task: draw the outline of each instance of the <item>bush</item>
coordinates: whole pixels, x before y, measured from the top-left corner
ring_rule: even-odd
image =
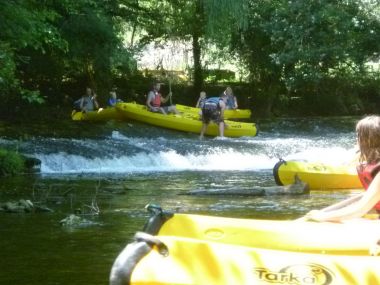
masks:
[[[6,149],[0,149],[0,176],[13,175],[14,175],[18,174],[24,170],[24,164],[25,162],[23,157],[19,154],[17,152],[5,150]]]

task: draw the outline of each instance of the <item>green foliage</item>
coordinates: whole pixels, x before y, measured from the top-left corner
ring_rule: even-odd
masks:
[[[198,0],[194,1],[184,0],[115,0],[103,1],[93,0],[29,1],[13,0],[3,1],[0,12],[0,96],[4,105],[17,102],[21,107],[26,103],[63,102],[62,90],[82,90],[87,83],[99,91],[106,91],[116,83],[132,98],[135,91],[141,93],[134,81],[138,78],[143,82],[152,80],[147,77],[142,79],[137,70],[136,58],[144,45],[151,42],[164,43],[169,40],[191,42],[194,63],[191,68],[195,95],[197,90],[204,87],[204,78],[215,81],[220,74],[207,74],[208,65],[224,63],[232,59],[247,76],[254,91],[253,101],[256,108],[262,108],[266,114],[288,112],[293,108],[299,108],[311,114],[323,110],[327,112],[326,104],[347,113],[352,111],[350,105],[369,110],[379,100],[378,83],[367,71],[365,65],[369,60],[377,61],[380,56],[380,1],[332,0],[291,1],[283,0]],[[126,39],[125,31],[130,32],[130,38]],[[210,62],[204,61],[206,52]]]
[[[0,149],[0,176],[11,175],[15,175],[21,173],[24,169],[24,160],[22,156],[16,152],[3,149]]]

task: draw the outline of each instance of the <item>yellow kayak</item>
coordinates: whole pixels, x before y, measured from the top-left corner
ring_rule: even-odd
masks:
[[[249,119],[251,116],[251,110],[247,109],[237,109],[235,110],[225,110],[224,113],[224,118],[229,119]],[[176,104],[176,106],[177,110],[181,112],[199,116],[201,110],[202,109],[184,105]]]
[[[289,251],[341,255],[368,255],[370,247],[373,246],[380,237],[380,219],[360,219],[348,221],[344,223],[318,222],[311,222],[292,220],[283,221],[275,220],[241,219],[188,214],[168,213],[162,212],[159,207],[152,216],[144,228],[144,231],[150,234],[158,236],[174,236],[198,239],[206,241],[238,245],[243,246]]]
[[[96,111],[80,112],[82,111],[72,111],[71,118],[72,116],[72,120],[78,121],[82,120],[89,121],[102,121],[115,120],[119,120],[123,118],[122,114],[118,112],[118,110],[114,107],[109,107],[105,108],[102,108]]]
[[[199,119],[199,116],[184,113],[182,114],[173,114],[163,115],[165,114],[151,112],[146,109],[146,106],[134,103],[118,103],[116,107],[124,116],[126,118],[138,121],[152,125],[170,129],[200,134],[202,123]],[[228,126],[225,130],[224,135],[227,137],[255,136],[257,132],[256,125],[253,123],[237,122],[224,120]],[[211,122],[206,132],[206,135],[213,136],[218,136],[218,126]]]
[[[315,162],[291,161],[280,160],[273,168],[273,173],[275,180],[278,185],[286,185],[294,183],[294,178],[296,174],[300,180],[309,184],[311,190],[320,190],[343,189],[362,189],[363,187],[358,177],[356,169],[354,165],[331,165]]]
[[[316,254],[264,249],[237,245],[219,243],[195,239],[172,236],[163,236],[153,237],[136,234],[136,241],[128,245],[116,259],[111,270],[109,285],[123,284],[140,285],[155,284],[159,285],[170,284],[183,285],[198,284],[211,284],[226,285],[237,284],[242,285],[246,284],[265,285],[273,284],[292,285],[305,285],[309,284],[318,285],[369,285],[380,284],[380,276],[378,268],[380,263],[380,256],[355,256]]]

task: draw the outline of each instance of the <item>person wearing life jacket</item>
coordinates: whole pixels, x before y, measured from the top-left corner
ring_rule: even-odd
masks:
[[[97,97],[96,93],[93,92],[91,88],[87,87],[86,88],[86,92],[81,98],[74,102],[74,108],[78,111],[86,112],[89,111],[93,111],[99,109],[99,105],[97,101]]]
[[[206,97],[206,93],[205,91],[201,91],[200,94],[200,95],[196,104],[196,108],[201,108],[201,110],[207,98]]]
[[[108,100],[108,105],[112,107],[114,107],[118,102],[122,102],[122,100],[118,98],[117,97],[116,91],[115,89],[109,92],[110,96]]]
[[[205,133],[210,122],[210,121],[214,121],[218,125],[219,129],[219,136],[223,137],[224,135],[225,124],[224,119],[224,111],[226,107],[227,95],[223,94],[219,97],[211,97],[206,100],[202,108],[202,126],[200,135],[200,139],[203,139]]]
[[[238,107],[238,105],[236,97],[233,93],[232,88],[229,86],[228,86],[223,93],[224,94],[227,96],[226,109],[231,109],[236,110]]]
[[[151,91],[149,91],[146,102],[147,109],[152,112],[157,112],[167,115],[165,114],[172,113],[179,114],[178,110],[176,109],[175,105],[165,106],[160,106],[165,103],[169,100],[172,95],[171,91],[166,97],[163,97],[160,92],[161,84],[162,83],[155,83]]]
[[[380,168],[380,116],[372,115],[364,118],[359,121],[356,126],[357,140],[359,151],[359,164],[357,167],[359,178],[363,185],[366,191],[362,193],[332,205],[321,210],[315,210],[311,211],[302,218],[303,220],[340,222],[347,219],[359,218],[373,210],[375,210],[380,214],[380,176],[379,172]]]

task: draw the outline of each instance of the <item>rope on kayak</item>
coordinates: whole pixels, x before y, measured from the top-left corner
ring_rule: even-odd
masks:
[[[143,232],[153,235],[157,235],[161,228],[164,223],[172,217],[174,216],[174,213],[162,210],[163,209],[159,206],[154,204],[149,204],[145,207],[150,214],[150,217],[146,223],[143,228]]]
[[[126,285],[130,284],[131,278],[132,273],[137,265],[141,259],[149,253],[153,248],[153,247],[157,247],[158,252],[164,256],[169,256],[169,251],[166,245],[163,243],[156,237],[146,233],[141,232],[137,232],[134,237],[134,241],[126,246],[118,256],[115,260],[113,265],[111,269],[110,278],[110,285]]]
[[[157,247],[159,253],[165,257],[169,255],[169,251],[167,246],[161,241],[156,237],[152,235],[142,232],[137,232],[134,237],[135,241],[138,242],[144,242],[150,246],[152,247],[155,246]]]
[[[286,161],[281,158],[280,158],[278,162],[277,162],[273,168],[273,173],[274,179],[277,185],[282,186],[284,185],[281,180],[279,176],[279,169],[282,164],[285,164],[286,166]]]

